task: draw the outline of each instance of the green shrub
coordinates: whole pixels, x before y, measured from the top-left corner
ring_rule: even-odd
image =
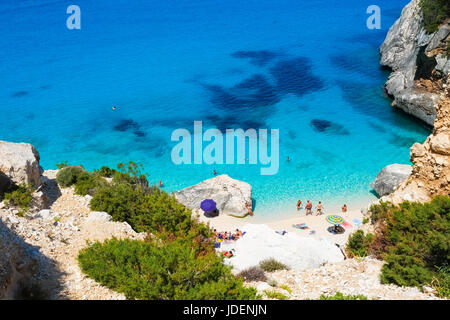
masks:
[[[283,284],[279,286],[280,288],[285,290],[291,294],[292,294],[292,290],[287,284]]]
[[[374,235],[370,234],[364,235],[364,232],[362,230],[358,230],[349,236],[346,249],[350,257],[364,257],[368,255],[369,253],[370,246],[373,240]]]
[[[437,268],[437,273],[435,277],[432,282],[433,286],[441,297],[450,297],[450,266],[442,266]]]
[[[75,194],[85,196],[83,195],[91,194],[89,195],[94,195],[99,188],[103,186],[106,186],[107,184],[106,180],[100,176],[96,173],[90,173],[86,171],[86,172],[81,173],[77,178],[77,180],[75,184]]]
[[[117,170],[110,168],[106,166],[102,166],[100,169],[96,170],[94,170],[94,172],[103,177],[112,178],[115,174],[117,171]]]
[[[260,262],[259,265],[264,271],[269,272],[273,272],[279,270],[287,270],[290,268],[289,267],[273,258],[268,258],[270,259],[266,259]]]
[[[277,281],[273,279],[270,279],[267,283],[272,287],[277,287],[278,285]]]
[[[266,281],[267,279],[264,270],[257,266],[254,266],[241,271],[238,275],[238,276],[243,278],[245,282],[246,281]]]
[[[362,295],[344,295],[344,294],[340,292],[336,292],[336,294],[332,296],[325,295],[321,295],[318,300],[368,300],[368,298],[366,296]]]
[[[450,18],[450,2],[447,0],[420,0],[420,6],[423,13],[424,26],[427,32],[430,33],[437,31],[440,25],[448,18]]]
[[[369,222],[369,218],[365,217],[365,219],[364,217],[362,223],[365,224],[367,224]]]
[[[76,183],[78,179],[79,176],[86,172],[83,168],[76,166],[67,166],[62,169],[57,173],[56,180],[59,185],[63,187],[68,187]]]
[[[173,299],[187,300],[192,299],[218,300],[235,299],[258,299],[255,288],[244,288],[242,279],[233,277],[229,267],[223,265],[222,258],[215,254],[214,249],[203,250],[183,239],[179,239],[161,244],[160,240],[148,242],[112,239],[102,243],[94,243],[89,247],[80,251],[78,258],[80,266],[83,272],[100,283],[116,291],[123,293],[129,299],[156,299],[160,300]]]
[[[288,300],[289,298],[285,295],[279,292],[272,290],[273,291],[265,290],[263,291],[267,298],[271,299],[284,300]]]
[[[32,196],[33,188],[29,185],[21,184],[15,188],[12,192],[4,194],[4,201],[7,206],[13,206],[21,208],[18,215],[23,216],[26,211],[28,211],[30,205],[32,200]]]
[[[139,232],[147,231],[150,232],[158,232],[167,231],[176,233],[182,231],[186,232],[190,229],[192,221],[191,218],[192,212],[183,205],[177,202],[174,197],[155,187],[145,190],[140,186],[134,186],[130,184],[121,182],[109,185],[103,186],[98,189],[90,203],[91,210],[102,211],[108,212],[112,216],[114,221],[125,221],[129,223],[133,229]]]
[[[442,279],[443,289],[446,285],[446,271],[442,272],[446,266],[450,265],[450,196],[439,196],[427,203],[417,203],[403,202],[397,207],[384,204],[372,207],[377,215],[381,230],[375,237],[371,245],[371,251],[384,258],[386,262],[382,268],[381,283],[393,283],[403,286],[416,286],[421,287],[426,284],[430,284],[434,278]],[[449,292],[444,289],[440,293]]]

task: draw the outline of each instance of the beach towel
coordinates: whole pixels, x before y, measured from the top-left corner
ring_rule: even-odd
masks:
[[[351,221],[358,227],[359,227],[363,224],[362,223],[359,219],[355,218]]]
[[[221,244],[220,242],[215,242],[214,247],[215,248],[220,248]]]
[[[352,228],[353,226],[349,223],[346,221],[344,221],[343,226],[347,227],[348,228]]]
[[[304,230],[302,229],[308,229],[308,226],[305,224],[295,224],[291,226],[293,226],[295,228]]]
[[[277,233],[283,236],[283,235],[287,233],[284,229],[283,231],[274,231]]]

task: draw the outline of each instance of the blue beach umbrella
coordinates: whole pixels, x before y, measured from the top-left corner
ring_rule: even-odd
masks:
[[[330,215],[326,217],[326,221],[336,226],[340,225],[344,223],[344,219],[340,216],[336,215]]]
[[[206,199],[201,202],[200,207],[203,211],[207,212],[211,212],[215,210],[216,210],[216,202],[214,200],[210,199]]]

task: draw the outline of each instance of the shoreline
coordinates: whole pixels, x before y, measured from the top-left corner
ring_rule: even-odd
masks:
[[[193,211],[198,215],[201,222],[209,223],[210,227],[216,229],[220,232],[233,232],[238,228],[242,230],[247,225],[266,225],[275,231],[285,231],[296,234],[302,237],[311,237],[317,239],[324,239],[340,245],[345,245],[350,234],[363,227],[362,223],[364,216],[360,208],[348,210],[345,214],[333,212],[334,213],[325,213],[319,216],[315,215],[314,209],[312,215],[305,216],[305,209],[301,209],[296,215],[284,213],[283,218],[273,219],[280,216],[273,216],[267,219],[262,217],[253,216],[248,216],[244,218],[238,218],[224,214],[210,218],[205,217],[200,210]],[[342,216],[346,222],[352,225],[348,227],[344,226],[345,232],[337,235],[330,233],[327,229],[332,226],[325,219],[328,214],[336,214]],[[298,224],[305,223],[309,229],[298,229],[293,227],[293,224]],[[355,225],[352,220],[356,218],[361,222],[360,226]]]

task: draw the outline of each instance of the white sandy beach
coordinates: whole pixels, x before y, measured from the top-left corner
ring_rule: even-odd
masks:
[[[300,210],[297,215],[289,214],[290,217],[277,220],[277,216],[270,218],[259,218],[256,212],[254,216],[248,216],[244,218],[237,218],[226,215],[219,215],[218,217],[208,218],[200,213],[200,221],[209,222],[211,227],[223,232],[227,231],[234,232],[237,228],[241,229],[245,224],[265,224],[275,231],[281,231],[285,230],[289,233],[294,233],[303,237],[312,237],[318,239],[326,239],[343,246],[347,241],[349,235],[359,228],[351,221],[355,218],[362,222],[364,218],[360,208],[354,208],[345,214],[333,212],[329,214],[337,214],[342,216],[346,222],[350,223],[352,227],[344,227],[345,233],[337,235],[331,233],[327,230],[331,225],[325,219],[327,214],[316,216],[314,210],[312,215],[305,216],[305,209]],[[309,228],[303,230],[295,228],[291,225],[305,223]],[[288,216],[286,213],[281,216]],[[315,231],[313,234],[311,231]]]

